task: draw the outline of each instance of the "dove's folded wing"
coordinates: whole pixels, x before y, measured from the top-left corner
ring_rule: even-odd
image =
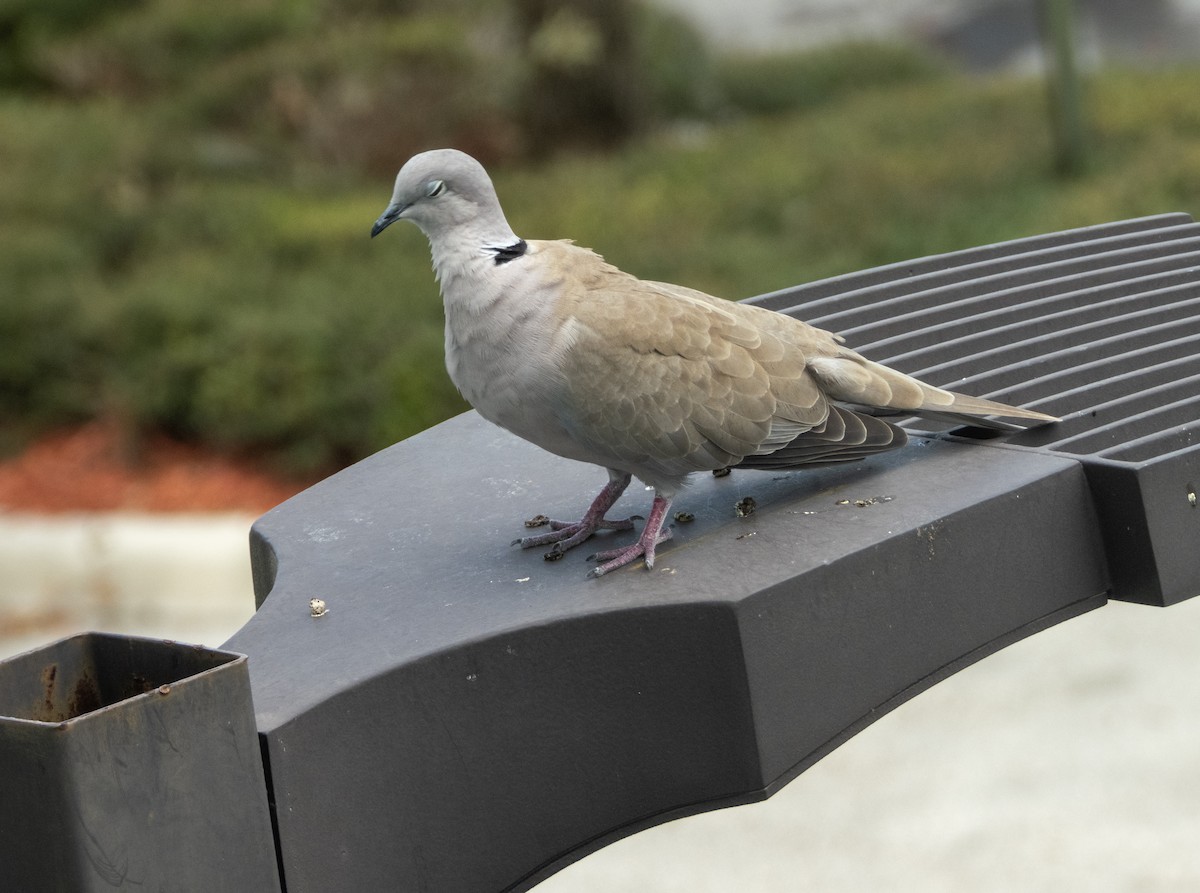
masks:
[[[857,458],[901,443],[904,436],[890,425],[831,405],[819,380],[811,374],[806,348],[816,355],[834,355],[841,349],[833,335],[771,312],[725,302],[694,290],[638,280],[609,266],[588,251],[590,264],[572,250],[570,282],[564,281],[562,312],[573,332],[573,345],[562,360],[566,398],[560,416],[572,435],[596,451],[607,453],[643,470],[638,473],[668,477],[727,466],[780,467]]]

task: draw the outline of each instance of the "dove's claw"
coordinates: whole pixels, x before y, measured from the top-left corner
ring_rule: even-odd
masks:
[[[586,518],[578,522],[551,522],[553,530],[547,533],[516,539],[513,544],[519,544],[523,548],[529,548],[550,545],[554,547],[551,551],[559,555],[571,548],[583,542],[598,530],[605,529],[619,530],[632,529],[633,525],[631,520],[627,519],[608,521],[590,522]]]
[[[668,528],[660,533],[655,542],[648,544],[643,542],[644,537],[637,542],[622,548],[602,551],[589,557],[602,563],[588,572],[587,577],[592,578],[601,576],[633,562],[639,558],[643,558],[647,569],[652,569],[654,565],[656,546],[671,539],[673,535]]]
[[[631,481],[630,475],[610,472],[610,480],[589,507],[583,518],[576,522],[568,522],[551,519],[543,515],[538,515],[525,522],[527,527],[550,526],[550,532],[519,538],[512,543],[526,549],[543,546],[553,546],[545,555],[546,560],[557,560],[568,550],[583,542],[598,530],[633,530],[633,518],[609,520],[604,517]]]
[[[626,530],[633,529],[633,520],[643,520],[641,516],[634,515],[628,518],[612,520],[603,518],[592,525],[592,530]],[[548,519],[548,523],[552,530],[558,531],[569,530],[573,533],[579,527],[587,524],[587,518],[577,522],[570,522]]]
[[[661,496],[656,495],[650,515],[639,539],[636,543],[621,548],[599,552],[589,558],[603,562],[586,574],[590,578],[596,578],[634,562],[639,558],[643,558],[647,569],[652,569],[654,565],[656,546],[671,539],[673,534],[670,528],[664,528],[663,524],[670,506],[670,501]]]
[[[527,522],[527,526],[549,526],[551,531],[514,540],[513,544],[526,548],[549,546],[543,557],[547,561],[557,561],[570,549],[584,542],[599,530],[631,530],[634,520],[642,520],[640,516],[611,520],[604,517],[630,482],[630,476],[613,473],[609,482],[589,507],[583,518],[576,522],[563,522],[540,515]],[[671,501],[657,494],[643,531],[637,542],[621,548],[600,552],[588,558],[598,560],[602,563],[590,571],[588,577],[598,577],[643,558],[647,567],[653,568],[656,546],[672,538],[672,531],[663,527]]]

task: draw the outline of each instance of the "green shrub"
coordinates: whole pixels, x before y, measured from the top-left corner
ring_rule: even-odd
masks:
[[[810,108],[839,99],[864,89],[929,80],[947,74],[947,68],[925,52],[906,45],[881,42],[854,42],[806,51],[791,51],[768,54],[735,54],[722,59],[717,68],[718,88],[732,108],[751,114],[773,114]]]

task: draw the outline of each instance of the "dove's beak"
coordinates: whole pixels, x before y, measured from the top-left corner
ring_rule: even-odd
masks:
[[[376,236],[385,229],[402,216],[404,212],[410,205],[405,203],[396,202],[391,204],[372,226],[371,233],[372,238]]]

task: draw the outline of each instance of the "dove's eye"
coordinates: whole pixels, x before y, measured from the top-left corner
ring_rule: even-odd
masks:
[[[443,180],[438,179],[429,182],[426,187],[426,196],[432,198],[441,195],[445,190],[445,184]]]

